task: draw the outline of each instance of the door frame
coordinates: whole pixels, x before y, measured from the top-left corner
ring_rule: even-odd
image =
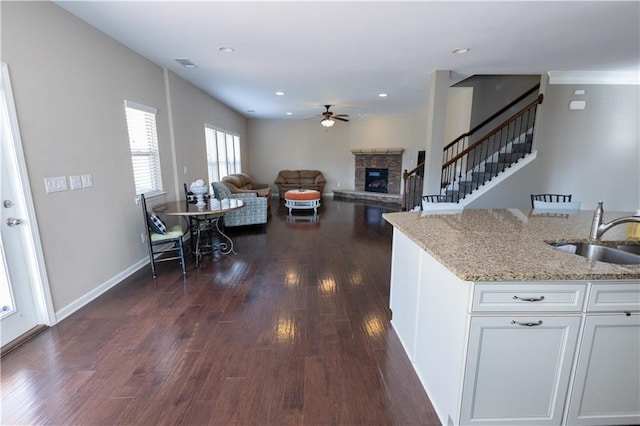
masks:
[[[0,83],[6,96],[6,105],[8,113],[8,125],[13,136],[10,147],[17,170],[17,176],[13,176],[17,182],[18,193],[14,195],[24,207],[26,217],[25,225],[27,237],[24,242],[27,255],[25,260],[31,272],[31,278],[30,283],[36,315],[39,324],[54,325],[56,320],[44,258],[31,190],[26,165],[13,94],[9,74],[8,65],[4,62],[0,62],[1,68]]]

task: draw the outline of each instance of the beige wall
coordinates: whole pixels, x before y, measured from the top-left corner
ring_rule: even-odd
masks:
[[[221,127],[247,138],[246,119],[172,74],[167,75],[173,104],[171,110],[177,155],[174,160],[164,70],[50,2],[1,2],[1,60],[9,65],[18,119],[54,307],[58,317],[63,317],[113,285],[149,260],[140,236],[144,229],[140,208],[136,202],[123,103],[125,99],[158,108],[157,120],[164,188],[173,199],[183,182],[207,175],[204,153],[204,122]],[[45,194],[44,177],[92,174],[94,188]],[[187,175],[182,174],[185,166],[189,169]]]
[[[351,149],[374,148],[404,148],[403,169],[410,169],[416,166],[418,150],[425,150],[426,118],[426,111],[408,115],[394,115],[375,117],[352,117],[349,123],[337,123],[328,130],[324,130],[318,120],[265,120],[253,119],[249,120],[249,148],[251,152],[249,168],[257,181],[273,184],[279,170],[288,169],[317,169],[322,171],[328,181],[325,187],[325,192],[330,193],[335,189],[354,189],[355,159]]]
[[[208,175],[206,157],[205,123],[240,135],[241,145],[241,157],[244,169],[249,167],[249,154],[247,146],[247,119],[211,97],[200,89],[172,73],[169,73],[169,82],[175,140],[175,152],[177,176],[176,180],[182,192],[184,183],[190,183],[198,179],[208,180]],[[187,172],[183,173],[186,166]]]

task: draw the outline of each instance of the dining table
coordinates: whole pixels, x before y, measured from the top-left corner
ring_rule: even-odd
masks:
[[[160,213],[170,216],[177,216],[185,218],[188,227],[194,226],[188,218],[198,218],[195,222],[195,250],[196,267],[199,266],[204,254],[211,254],[212,256],[218,253],[224,255],[232,253],[236,254],[232,238],[224,232],[224,215],[229,212],[240,209],[244,207],[244,201],[237,199],[218,199],[211,197],[206,202],[205,206],[199,208],[195,203],[184,200],[180,200],[163,203],[153,208],[154,212]],[[209,238],[208,244],[203,242],[203,236],[206,232]],[[219,237],[215,242],[212,233],[213,235],[214,231]]]

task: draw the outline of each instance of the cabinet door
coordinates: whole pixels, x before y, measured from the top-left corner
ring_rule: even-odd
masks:
[[[541,425],[557,425],[561,424],[581,317],[577,316],[557,317],[534,316],[474,317],[471,322],[470,338],[464,379],[460,423],[464,425],[468,424]]]
[[[584,335],[579,351],[575,377],[575,382],[571,395],[567,421],[567,425],[607,425],[640,424],[640,314],[628,314],[621,313],[600,316],[588,315],[585,320]]]

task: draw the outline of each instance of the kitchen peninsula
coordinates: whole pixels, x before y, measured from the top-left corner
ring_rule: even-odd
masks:
[[[420,212],[385,213],[384,218],[394,227],[390,303],[393,325],[443,424],[487,424],[591,425],[640,424],[640,265],[620,265],[588,260],[583,257],[563,251],[549,244],[586,241],[594,214],[590,211],[537,213],[513,209],[465,210],[456,214],[424,215]],[[610,229],[603,237],[603,243],[626,240],[626,224]],[[622,212],[605,212],[606,221],[631,214]]]

